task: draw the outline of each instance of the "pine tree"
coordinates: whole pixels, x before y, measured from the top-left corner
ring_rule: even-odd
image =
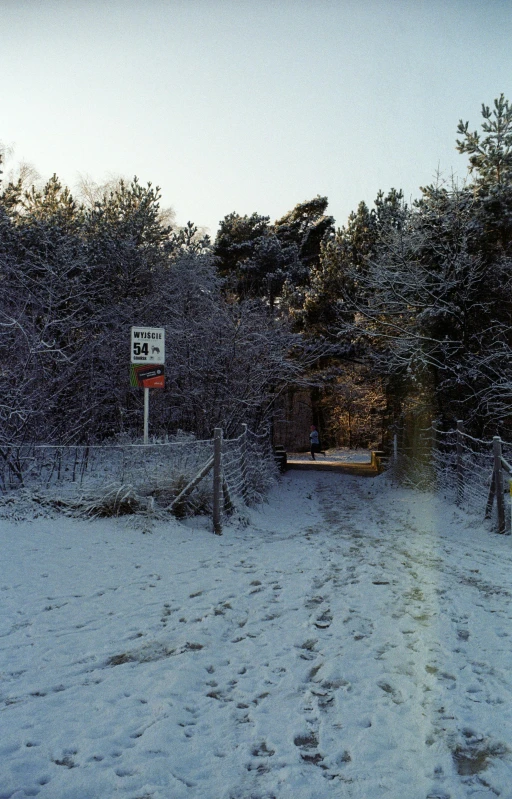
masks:
[[[469,122],[459,121],[458,132],[464,137],[457,140],[457,150],[461,153],[469,153],[470,170],[475,176],[476,185],[485,189],[495,185],[511,184],[512,176],[512,106],[502,93],[499,98],[495,99],[493,109],[482,103],[482,116],[485,121],[482,124],[483,137],[478,131],[469,131]]]

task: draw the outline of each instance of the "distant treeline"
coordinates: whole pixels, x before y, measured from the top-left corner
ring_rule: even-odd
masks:
[[[385,425],[405,413],[437,420],[448,427],[461,417],[474,432],[512,434],[512,137],[512,107],[502,94],[491,107],[482,106],[482,131],[471,131],[467,122],[458,123],[457,151],[469,155],[469,180],[462,185],[440,179],[421,190],[421,198],[409,207],[398,189],[378,194],[372,209],[362,202],[343,228],[334,230],[334,219],[325,215],[328,199],[322,198],[301,205],[272,225],[266,217],[230,215],[223,220],[214,248],[221,274],[226,277],[237,297],[262,297],[291,321],[294,330],[309,338],[325,342],[328,356],[323,373],[329,430],[335,431],[341,417],[350,418],[350,407],[363,420],[371,408]]]
[[[270,423],[277,397],[291,385],[311,386],[315,397],[314,410],[332,443],[344,443],[356,419],[368,438],[405,412],[435,418],[447,426],[460,417],[476,432],[511,434],[510,398],[512,386],[511,330],[512,222],[512,108],[502,95],[491,107],[482,106],[482,131],[470,131],[467,123],[459,122],[458,152],[469,154],[470,180],[462,186],[441,180],[422,189],[421,199],[408,207],[399,189],[379,193],[372,208],[362,202],[343,227],[336,229],[324,196],[302,203],[276,222],[256,213],[245,217],[232,212],[222,220],[214,243],[191,223],[178,229],[160,207],[159,189],[121,180],[75,198],[55,175],[41,188],[28,184],[26,175],[0,184],[0,442],[35,440],[85,442],[140,434],[142,391],[129,387],[129,333],[131,325],[166,327],[166,389],[153,391],[152,430],[159,435],[179,429],[208,437],[216,425],[233,434],[243,421],[259,428]]]

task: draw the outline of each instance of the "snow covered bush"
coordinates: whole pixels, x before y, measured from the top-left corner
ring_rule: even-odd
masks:
[[[291,334],[284,319],[277,320],[262,300],[234,301],[225,288],[207,241],[190,225],[180,232],[167,225],[160,210],[158,188],[120,181],[87,204],[79,204],[55,176],[41,189],[25,190],[21,182],[7,185],[0,196],[0,347],[4,354],[0,374],[0,457],[9,469],[15,466],[7,451],[12,443],[98,443],[125,434],[141,434],[143,393],[129,385],[129,338],[131,325],[165,326],[167,334],[166,388],[152,393],[151,432],[161,436],[181,428],[202,438],[210,437],[218,425],[229,435],[237,434],[242,422],[259,429],[270,418],[274,394],[303,368],[296,352],[289,356],[298,339]]]

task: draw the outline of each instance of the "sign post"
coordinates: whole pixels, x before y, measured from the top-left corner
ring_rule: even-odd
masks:
[[[144,387],[144,444],[147,445],[148,443],[149,415],[149,388]]]
[[[144,388],[144,444],[148,444],[149,414],[149,388],[165,388],[165,328],[131,327],[131,355],[130,382],[132,386]]]

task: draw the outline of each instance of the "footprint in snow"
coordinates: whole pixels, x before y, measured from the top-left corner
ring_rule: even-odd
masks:
[[[324,768],[327,768],[323,764],[324,757],[317,749],[319,743],[317,734],[313,731],[311,731],[301,735],[297,735],[294,739],[295,746],[299,748],[301,758],[304,762]]]
[[[271,748],[269,749],[265,741],[263,741],[255,747],[254,747],[251,753],[253,757],[271,757],[275,754],[275,750]]]
[[[329,610],[325,610],[315,621],[315,626],[319,629],[326,629],[330,627],[333,617]]]
[[[312,597],[306,601],[305,605],[306,609],[310,610],[321,604],[325,601],[323,596],[314,596]]]
[[[403,704],[404,700],[401,693],[398,689],[393,688],[389,683],[384,680],[380,680],[377,684],[379,688],[389,695],[392,700],[395,704]]]

